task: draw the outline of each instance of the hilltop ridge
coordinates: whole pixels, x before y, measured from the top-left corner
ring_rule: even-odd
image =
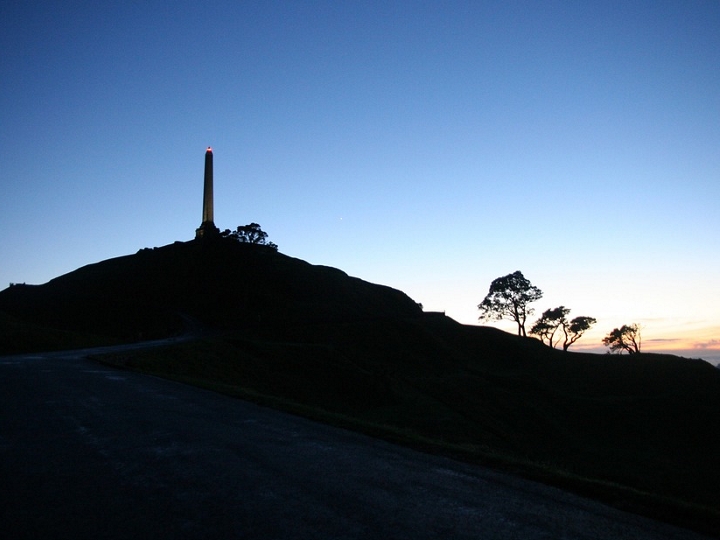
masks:
[[[372,284],[330,267],[311,264],[282,254],[265,246],[243,243],[227,238],[218,238],[211,241],[180,242],[153,249],[145,248],[132,255],[123,256],[84,266],[41,285],[14,285],[0,293],[0,311],[29,323],[62,331],[88,334],[113,342],[166,337],[183,331],[184,322],[188,317],[215,328],[252,328],[291,324],[396,317],[415,317],[423,315],[420,307],[403,293],[389,287]]]

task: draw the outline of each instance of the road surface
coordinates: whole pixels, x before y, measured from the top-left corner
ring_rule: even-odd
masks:
[[[189,386],[95,364],[77,353],[0,357],[0,536],[10,539],[166,539],[439,539],[701,539],[695,533],[622,512],[559,490],[483,468],[428,455]]]

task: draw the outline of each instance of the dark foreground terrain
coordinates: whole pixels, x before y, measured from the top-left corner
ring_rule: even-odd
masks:
[[[293,539],[442,538],[540,539],[544,538],[664,540],[701,539],[700,535],[620,511],[556,489],[491,470],[417,452],[340,429],[333,428],[186,385],[97,365],[74,355],[1,357],[0,362],[0,515],[4,538],[22,539],[233,538]]]
[[[40,286],[15,286],[0,292],[0,350],[6,354],[159,338],[186,333],[199,339],[153,349],[98,355],[96,361],[182,381],[470,463],[488,465],[598,499],[613,506],[709,533],[720,531],[720,452],[720,371],[705,362],[661,355],[590,355],[552,350],[533,339],[523,339],[489,328],[464,326],[438,314],[426,314],[404,293],[349,277],[339,270],[311,265],[262,247],[223,241],[212,243],[180,243],[90,265]],[[116,405],[120,418],[133,405]]]

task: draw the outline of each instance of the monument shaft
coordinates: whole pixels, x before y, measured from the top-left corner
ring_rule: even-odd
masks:
[[[202,223],[214,223],[213,196],[213,155],[212,150],[209,146],[205,154],[204,177],[203,208],[202,219]]]
[[[205,157],[204,180],[203,199],[202,222],[200,226],[196,231],[196,239],[200,239],[219,235],[219,229],[215,226],[214,221],[213,194],[213,153],[211,147],[207,147]]]

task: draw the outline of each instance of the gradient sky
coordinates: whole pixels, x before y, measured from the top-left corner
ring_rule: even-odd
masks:
[[[403,290],[428,310],[443,311],[462,323],[477,324],[478,307],[494,278],[519,270],[545,293],[536,313],[562,304],[599,322],[574,348],[604,350],[599,340],[615,327],[635,322],[643,326],[643,348],[720,361],[720,2],[714,1],[338,1],[15,1],[0,3],[0,286],[14,282],[41,283],[90,263],[193,237],[201,219],[204,148],[214,148],[215,222],[222,230],[257,221],[283,253]]]

